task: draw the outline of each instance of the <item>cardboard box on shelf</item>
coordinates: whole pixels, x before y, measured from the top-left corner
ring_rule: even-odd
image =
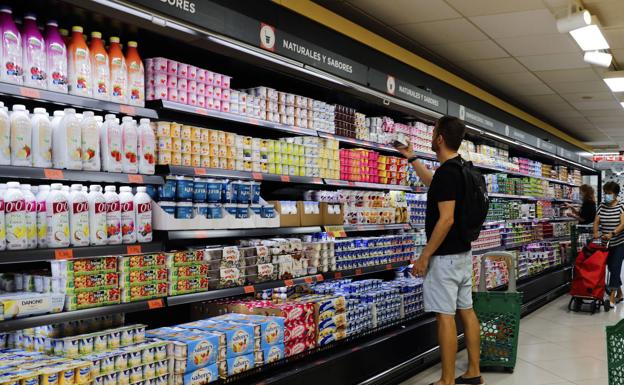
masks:
[[[344,225],[344,212],[342,204],[334,204],[323,202],[319,204],[322,217],[322,224],[327,225]]]
[[[300,216],[300,226],[319,226],[323,224],[323,217],[322,213],[320,209],[319,202],[309,201],[298,201],[297,206]]]
[[[296,201],[270,201],[269,203],[275,205],[275,210],[279,213],[280,223],[280,227],[297,227],[301,226],[301,218],[299,209]]]

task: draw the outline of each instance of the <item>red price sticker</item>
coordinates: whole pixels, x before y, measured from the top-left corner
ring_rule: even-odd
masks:
[[[130,183],[134,183],[141,184],[144,182],[143,175],[133,174],[128,174],[128,182]]]
[[[45,178],[50,179],[64,179],[64,175],[62,170],[52,169],[44,169],[44,172]]]
[[[355,270],[355,275],[357,276],[362,275],[362,269],[359,268]]]
[[[142,249],[141,245],[128,245],[127,248],[127,254],[140,254],[142,253]]]
[[[163,299],[155,299],[151,300],[148,300],[147,304],[149,309],[155,309],[164,307],[164,304]]]
[[[356,230],[359,231],[364,231],[365,229],[366,228],[362,225],[356,225]]]
[[[304,280],[304,282],[309,284],[313,283],[313,278],[311,277],[305,277]]]
[[[40,91],[36,89],[25,87],[20,87],[20,95],[25,97],[34,98],[40,98]]]
[[[321,178],[313,178],[312,181],[312,183],[317,184],[321,184],[323,183]]]
[[[127,115],[136,115],[136,108],[133,106],[124,105],[120,105],[120,112]]]
[[[293,286],[295,285],[293,280],[285,280],[284,282],[285,286]]]
[[[207,172],[205,168],[194,168],[194,174],[197,175],[206,175]]]
[[[196,108],[195,111],[196,114],[203,115],[208,115],[208,110],[201,108]]]
[[[356,183],[351,181],[350,180],[347,184],[349,185],[347,186],[356,186]]]
[[[290,176],[286,175],[281,175],[280,178],[281,181],[284,182],[290,182]]]
[[[55,259],[58,260],[63,260],[72,259],[73,257],[73,250],[71,249],[60,249],[54,251]]]
[[[387,264],[386,266],[386,270],[393,270],[393,266],[391,264]]]
[[[263,174],[259,172],[253,172],[252,174],[252,178],[257,181],[262,181],[263,179]]]
[[[339,271],[334,273],[334,277],[335,279],[339,279],[342,278],[342,272]]]
[[[244,286],[244,293],[246,294],[250,294],[255,292],[255,287],[251,285],[247,285],[249,286]]]
[[[259,121],[257,119],[251,118],[248,120],[249,124],[254,125],[258,125],[259,123]]]
[[[316,274],[316,280],[317,282],[321,282],[324,281],[324,276],[322,274],[318,274],[317,276]]]

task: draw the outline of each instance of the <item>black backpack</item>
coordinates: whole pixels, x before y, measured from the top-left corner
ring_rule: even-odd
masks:
[[[482,174],[476,169],[471,161],[465,161],[459,156],[456,161],[451,162],[460,167],[462,176],[464,183],[464,196],[462,202],[461,222],[458,227],[461,239],[467,242],[472,242],[478,238],[489,209],[489,199],[485,180]]]

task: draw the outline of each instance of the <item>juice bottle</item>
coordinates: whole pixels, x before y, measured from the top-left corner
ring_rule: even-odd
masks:
[[[67,47],[65,42],[58,29],[57,21],[51,20],[46,25],[46,33],[45,40],[47,69],[48,73],[47,80],[47,88],[52,91],[68,93],[68,72]]]
[[[7,107],[5,107],[3,102],[0,102],[0,165],[9,165],[11,161],[10,140],[10,120]]]
[[[38,192],[35,197],[36,199],[37,210],[36,208],[37,216],[37,246],[40,248],[47,248],[47,233],[48,229],[46,213],[46,200],[48,195],[50,191],[50,185],[40,185]]]
[[[144,186],[137,187],[137,192],[134,197],[134,204],[136,208],[136,237],[138,242],[152,242],[152,202],[150,197],[146,192],[146,187]]]
[[[122,172],[122,131],[117,118],[112,114],[106,114],[105,120],[100,129],[101,158],[102,170],[110,172]]]
[[[127,72],[126,61],[120,45],[120,39],[117,37],[111,37],[109,47],[110,72],[111,88],[111,101],[124,104],[127,103],[127,90],[128,86],[127,81]]]
[[[139,106],[144,106],[145,102],[145,88],[144,84],[145,80],[144,73],[144,66],[138,53],[136,41],[128,41],[128,48],[126,58],[126,62],[128,70],[128,97],[129,95],[128,104]]]
[[[82,185],[78,184],[72,184],[68,203],[69,209],[70,244],[73,246],[89,246],[89,206],[87,197],[82,190]]]
[[[89,188],[89,192],[87,196],[89,205],[89,217],[90,245],[103,245],[107,244],[107,206],[106,199],[101,190],[101,186],[97,185],[91,185]]]
[[[52,167],[52,132],[51,123],[47,111],[43,108],[38,107],[34,109],[34,113],[31,119],[32,133],[32,142],[33,164],[36,167]]]
[[[89,50],[90,50],[92,71],[93,75],[93,97],[97,99],[108,100],[110,99],[110,67],[109,58],[101,38],[102,36],[100,32],[94,32],[91,33],[91,42]]]
[[[21,184],[20,187],[22,194],[24,198],[25,206],[25,220],[26,232],[27,248],[32,249],[37,247],[37,205],[35,195],[32,193],[30,184]]]
[[[24,197],[19,187],[19,182],[7,182],[7,189],[4,195],[5,209],[5,220],[7,244],[7,250],[18,250],[27,248],[26,228],[25,207]]]
[[[92,111],[85,111],[83,114],[83,118],[80,125],[81,127],[81,150],[83,159],[82,160],[82,170],[99,171],[100,169],[100,138],[98,130],[97,122]]]
[[[5,226],[6,228],[5,219],[5,215],[4,194],[6,191],[6,184],[3,184],[4,188],[0,189],[0,250],[6,250],[6,235]]]
[[[6,82],[18,84],[23,84],[22,45],[21,35],[12,18],[12,11],[10,7],[2,7],[0,10],[0,29],[2,32],[2,39],[1,43],[2,47],[2,58],[0,80]]]
[[[47,88],[47,69],[46,46],[42,35],[36,23],[36,15],[29,13],[24,16],[24,22],[22,34],[22,39],[23,61],[25,74],[24,79],[24,84],[28,86],[43,89]]]
[[[46,198],[47,237],[47,247],[53,248],[64,247],[68,247],[70,243],[69,238],[70,233],[69,224],[69,215],[68,200],[64,192],[62,191],[63,185],[59,183],[55,183],[50,186],[50,191]]]
[[[72,29],[72,38],[68,48],[69,88],[69,93],[80,96],[93,97],[92,86],[92,74],[91,61],[88,48],[83,35],[83,28],[75,25]]]
[[[76,116],[75,109],[67,108],[60,114],[54,113],[55,116],[52,122],[53,143],[53,162],[55,168],[62,168],[78,170],[82,169],[82,163],[81,148],[82,144],[80,123]]]
[[[15,166],[32,166],[32,152],[31,148],[32,134],[32,128],[29,115],[24,105],[16,104],[18,105],[13,105],[13,109],[10,116],[11,128],[10,142],[11,150],[11,164]]]
[[[124,244],[129,243],[136,243],[136,229],[135,225],[136,219],[136,212],[134,204],[134,197],[130,186],[121,186],[119,197],[121,209],[121,225],[122,241]]]
[[[123,148],[122,155],[122,171],[125,173],[138,173],[137,150],[137,131],[136,122],[132,117],[126,116],[122,118],[122,144]]]
[[[105,186],[105,191],[104,195],[106,202],[106,208],[107,212],[106,216],[107,236],[108,237],[107,244],[122,244],[121,221],[121,212],[120,199],[116,191],[115,186]]]
[[[142,118],[138,128],[138,145],[139,173],[146,174],[155,174],[155,162],[156,154],[155,156],[156,139],[148,118]]]
[[[59,33],[62,39],[66,46],[67,47],[68,47],[71,41],[71,38],[68,30],[63,28],[61,28],[60,30],[59,28]]]

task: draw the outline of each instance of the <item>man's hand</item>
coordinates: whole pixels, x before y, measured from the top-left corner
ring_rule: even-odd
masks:
[[[602,240],[605,241],[609,241],[613,236],[613,234],[611,233],[606,234],[602,235]]]
[[[407,146],[405,147],[400,147],[395,148],[406,158],[409,158],[413,156],[413,147],[411,143],[412,142],[407,141]]]
[[[415,276],[423,276],[426,274],[428,267],[429,262],[429,258],[421,255],[419,259],[415,260],[412,261],[413,265],[413,272]]]

